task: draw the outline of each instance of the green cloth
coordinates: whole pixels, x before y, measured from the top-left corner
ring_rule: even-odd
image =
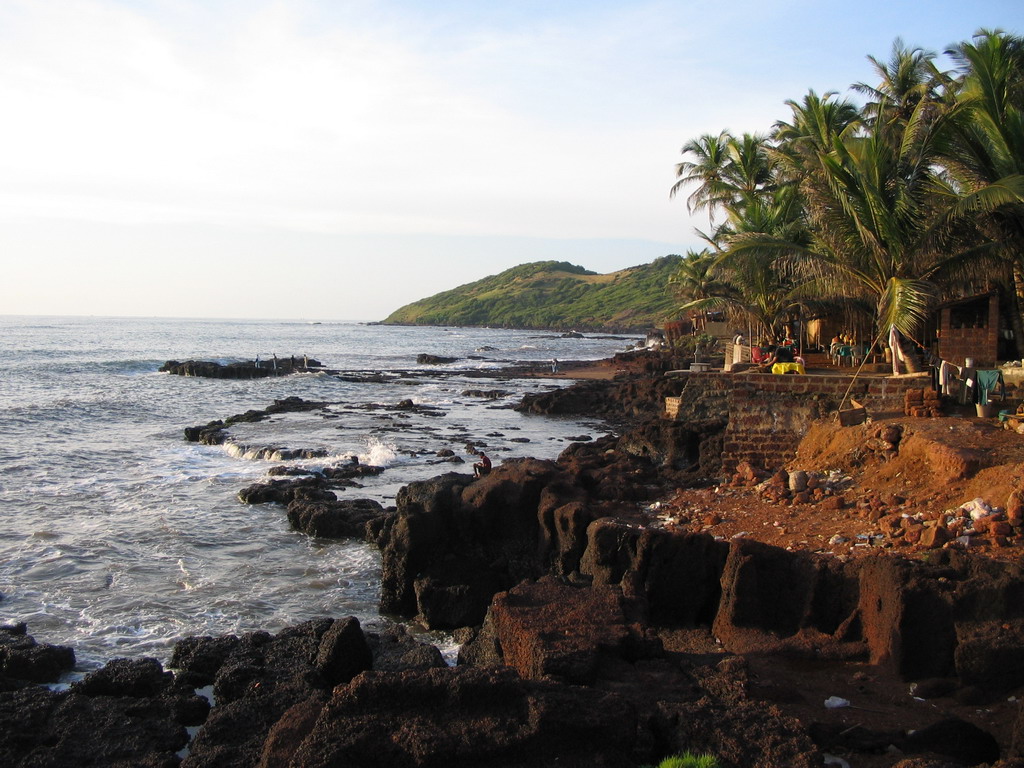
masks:
[[[978,388],[977,399],[979,404],[984,405],[988,404],[989,400],[988,396],[1002,380],[1002,375],[1000,370],[977,370],[977,376]]]

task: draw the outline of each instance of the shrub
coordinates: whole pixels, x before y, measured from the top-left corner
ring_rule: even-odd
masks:
[[[668,757],[664,759],[658,764],[657,768],[718,768],[719,765],[716,758],[709,754],[695,755],[689,751],[682,754]]]

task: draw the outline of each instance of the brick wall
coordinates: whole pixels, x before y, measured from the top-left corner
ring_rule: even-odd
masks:
[[[848,376],[816,376],[753,374],[690,373],[678,402],[673,404],[677,419],[698,420],[716,412],[728,420],[724,434],[722,459],[723,471],[730,474],[744,460],[767,469],[777,469],[795,458],[797,446],[814,419],[834,417],[848,389],[850,394],[845,407],[850,407],[849,399],[855,399],[867,407],[869,415],[878,417],[902,414],[906,389],[929,386],[927,376],[903,377],[861,376],[852,382]]]
[[[974,359],[976,367],[994,367],[997,361],[1000,322],[998,297],[994,295],[988,298],[987,328],[952,327],[952,315],[956,308],[948,306],[941,310],[937,353],[942,359],[959,366],[965,365],[965,358],[970,357]]]

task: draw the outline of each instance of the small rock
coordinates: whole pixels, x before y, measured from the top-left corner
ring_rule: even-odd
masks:
[[[796,493],[800,493],[806,490],[808,486],[808,481],[807,472],[798,469],[797,471],[791,472],[788,479],[790,490]]]
[[[949,534],[946,529],[933,526],[924,529],[920,536],[919,542],[921,546],[930,549],[936,549],[941,547],[950,539]]]
[[[1017,490],[1010,493],[1005,506],[1005,513],[1007,520],[1012,523],[1016,521],[1024,521],[1024,499]]]

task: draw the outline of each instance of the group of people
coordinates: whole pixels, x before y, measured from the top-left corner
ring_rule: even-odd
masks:
[[[752,362],[776,374],[794,373],[805,374],[805,360],[799,355],[796,343],[793,339],[786,337],[774,345],[764,344],[753,348]]]

